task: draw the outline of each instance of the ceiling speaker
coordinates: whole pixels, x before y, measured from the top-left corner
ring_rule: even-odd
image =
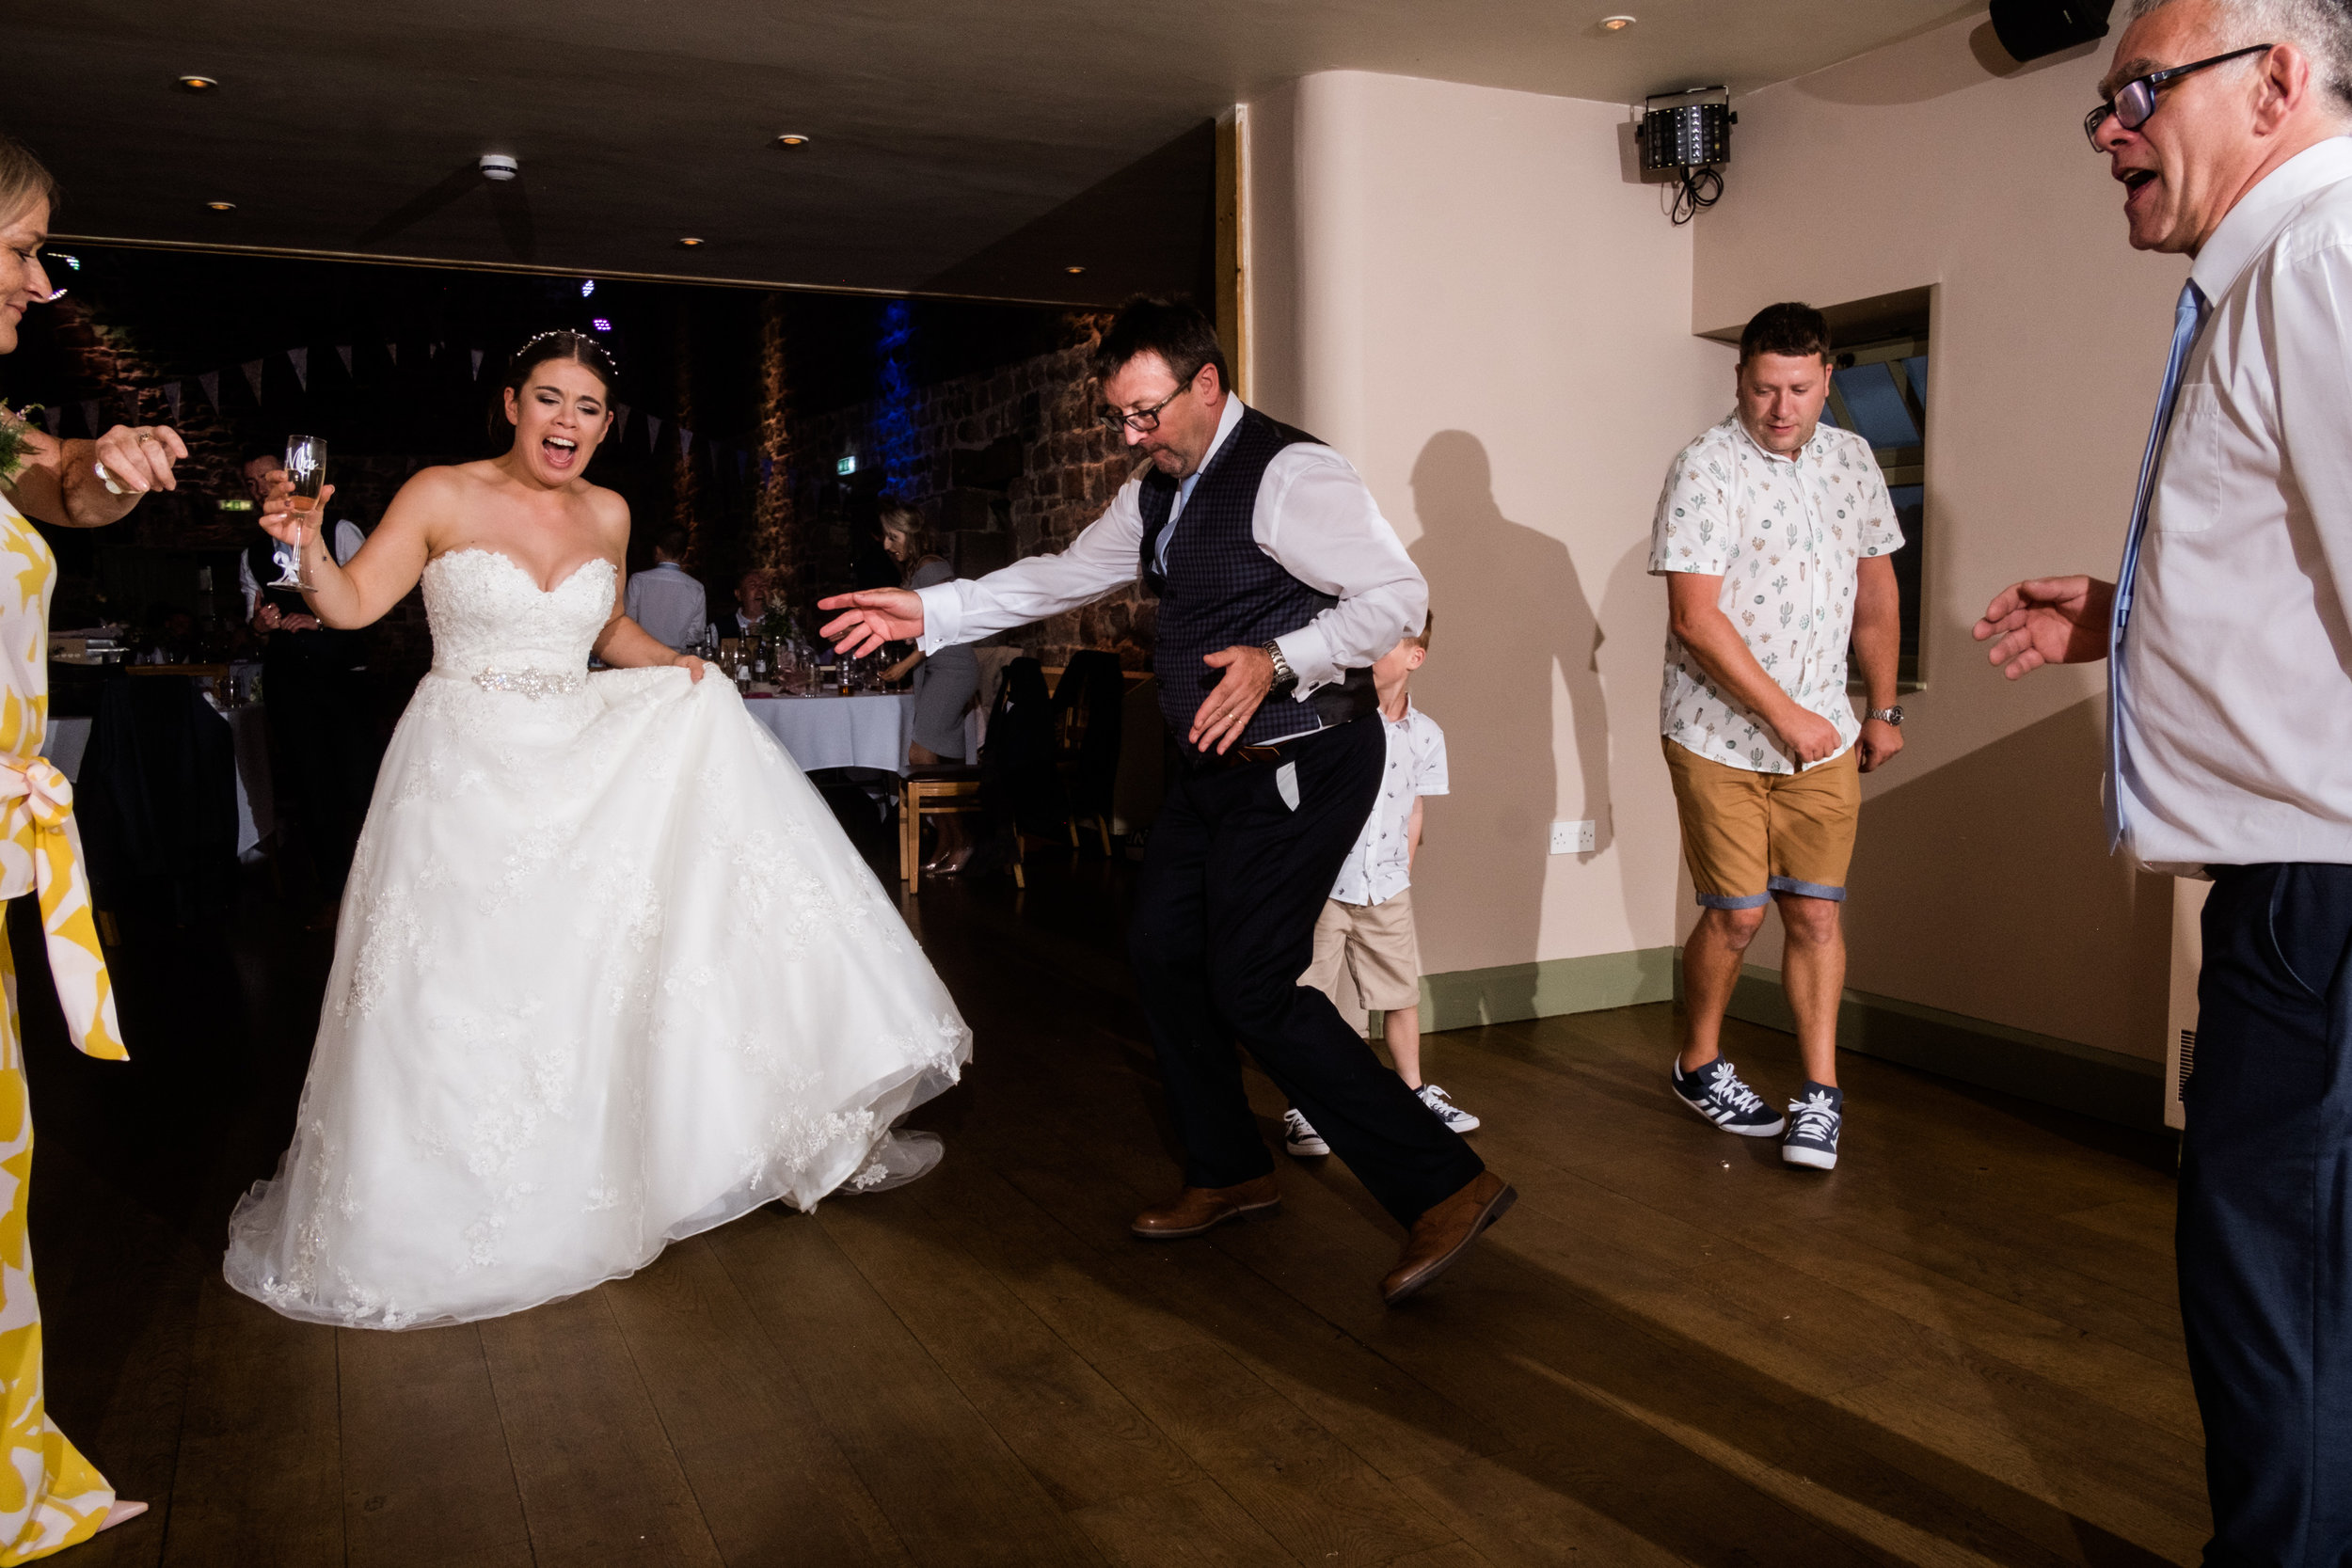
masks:
[[[2000,44],[2011,57],[2022,63],[2100,39],[2107,34],[2112,0],[1991,0],[1991,22]]]

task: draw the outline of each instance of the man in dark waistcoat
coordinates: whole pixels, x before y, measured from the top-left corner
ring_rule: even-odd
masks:
[[[1159,599],[1154,657],[1163,714],[1188,763],[1170,787],[1152,839],[1130,929],[1130,952],[1186,1163],[1182,1192],[1133,1222],[1137,1237],[1176,1240],[1279,1203],[1271,1155],[1247,1101],[1235,1043],[1238,1039],[1408,1233],[1403,1256],[1381,1288],[1392,1306],[1453,1263],[1516,1196],[1376,1058],[1322,992],[1302,986],[1317,916],[1376,797],[1386,754],[1370,665],[1424,620],[1427,586],[1359,477],[1336,451],[1232,398],[1214,326],[1190,305],[1134,300],[1104,335],[1094,364],[1108,421],[1150,461],[1066,551],[929,589],[864,591],[821,601],[841,613],[823,632],[858,654],[889,640],[918,639],[924,651],[1039,620],[1140,581]]]
[[[318,896],[330,908],[346,876],[370,800],[380,758],[366,684],[367,633],[326,628],[310,614],[299,592],[270,587],[279,575],[272,539],[258,535],[241,557],[239,574],[251,626],[264,638],[262,690],[281,800],[290,800],[299,818],[303,853],[310,865]],[[258,451],[243,467],[257,501],[266,496],[267,474],[283,464],[273,451]],[[356,524],[343,520],[329,542],[340,562],[348,561],[365,538]]]

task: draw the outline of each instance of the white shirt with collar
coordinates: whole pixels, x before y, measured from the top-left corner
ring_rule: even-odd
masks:
[[[2166,870],[2278,862],[2352,863],[2352,141],[2338,138],[2312,147],[2272,171],[2231,210],[2201,250],[2190,275],[2211,308],[2186,359],[2150,505],[2122,653],[2126,668],[2119,721],[2123,846],[2141,864]]]
[[[1257,492],[1251,528],[1255,544],[1292,576],[1340,601],[1301,627],[1275,639],[1298,681],[1290,694],[1295,701],[1343,678],[1348,669],[1369,666],[1424,621],[1427,585],[1359,476],[1343,455],[1317,442],[1285,446],[1269,461]],[[1143,531],[1140,472],[1120,487],[1106,512],[1058,554],[1030,557],[977,579],[959,579],[916,590],[923,602],[926,627],[919,645],[925,653],[1043,619],[1129,585],[1138,579]],[[1245,412],[1239,398],[1228,397],[1202,469],[1231,436]],[[1199,474],[1184,482],[1161,546],[1182,525],[1182,506]]]
[[[1823,423],[1795,454],[1771,453],[1750,436],[1736,412],[1686,447],[1674,460],[1655,515],[1648,571],[1721,577],[1718,605],[1761,667],[1800,706],[1831,721],[1839,733],[1839,756],[1857,740],[1860,729],[1848,690],[1848,657],[1861,559],[1889,554],[1904,544],[1881,470],[1865,438]],[[1669,630],[1661,702],[1661,733],[1685,749],[1720,764],[1761,773],[1790,774],[1800,770],[1776,733],[1718,685]]]
[[[630,576],[624,595],[624,612],[655,639],[675,650],[691,646],[708,626],[705,587],[674,562],[658,562],[652,569]]]
[[[338,521],[331,544],[337,564],[345,566],[365,542],[366,536],[358,524],[348,519]],[[248,559],[241,551],[238,562],[239,581],[246,608],[246,619],[249,624],[258,612],[264,586],[255,575]]]
[[[1387,749],[1381,786],[1373,809],[1330,893],[1331,900],[1353,905],[1375,905],[1387,902],[1409,888],[1411,855],[1409,839],[1411,813],[1419,797],[1448,794],[1449,784],[1445,742],[1438,725],[1408,703],[1404,717],[1392,721],[1382,715]]]

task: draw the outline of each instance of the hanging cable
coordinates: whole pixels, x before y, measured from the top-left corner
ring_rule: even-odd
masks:
[[[1716,168],[1706,166],[1686,166],[1681,171],[1671,211],[1671,221],[1677,226],[1688,224],[1699,211],[1712,206],[1721,198],[1724,187],[1723,178]]]

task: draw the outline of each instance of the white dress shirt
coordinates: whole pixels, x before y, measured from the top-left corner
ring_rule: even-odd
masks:
[[[1444,736],[1436,722],[1409,705],[1400,720],[1382,719],[1386,741],[1386,762],[1380,790],[1373,809],[1332,889],[1330,899],[1353,905],[1374,905],[1387,902],[1408,888],[1410,880],[1410,818],[1419,798],[1448,794],[1449,784]]]
[[[708,626],[705,587],[675,562],[661,562],[649,570],[630,577],[625,592],[624,612],[658,641],[675,650],[690,646]]]
[[[345,566],[365,542],[365,535],[357,523],[346,519],[338,521],[333,538],[333,549],[337,564]],[[264,586],[255,576],[247,557],[241,551],[238,562],[239,580],[246,608],[246,619],[249,624],[257,613]]]
[[[2228,214],[2200,253],[2190,276],[2212,307],[2186,360],[2151,502],[2122,650],[2125,676],[2118,719],[2123,847],[2142,864],[2163,870],[2277,862],[2352,863],[2352,142],[2336,138],[2305,150],[2269,174]]]
[[[1655,514],[1649,572],[1720,577],[1718,606],[1764,671],[1798,705],[1834,723],[1841,755],[1857,741],[1860,728],[1848,689],[1848,659],[1861,559],[1890,554],[1904,544],[1882,471],[1864,437],[1823,422],[1794,455],[1772,453],[1752,438],[1735,412],[1688,445],[1674,460]],[[1670,629],[1660,705],[1661,734],[1692,752],[1737,768],[1781,775],[1800,771],[1778,734],[1718,685]]]
[[[1355,668],[1367,667],[1424,622],[1427,584],[1353,467],[1334,450],[1316,442],[1288,445],[1270,460],[1256,496],[1251,530],[1256,545],[1293,577],[1340,601],[1301,627],[1275,639],[1298,680],[1290,694],[1297,702]],[[919,590],[926,626],[919,645],[925,654],[1059,613],[1136,581],[1143,534],[1140,473],[1122,486],[1104,514],[1060,553],[1027,558],[977,579],[958,579]],[[1232,433],[1244,412],[1240,399],[1229,396],[1202,469]],[[1190,495],[1190,479],[1181,488],[1162,545],[1182,524],[1182,502]]]

